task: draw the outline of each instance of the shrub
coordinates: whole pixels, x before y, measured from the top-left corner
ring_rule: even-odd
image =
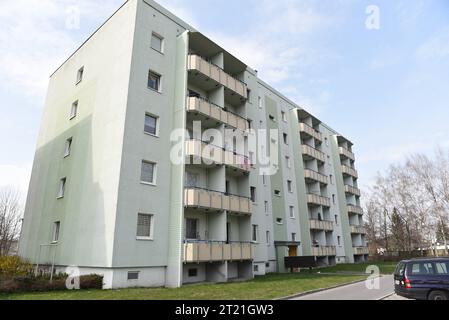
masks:
[[[0,256],[0,280],[5,279],[10,279],[14,277],[18,277],[31,276],[33,272],[33,265],[27,262],[16,256]]]

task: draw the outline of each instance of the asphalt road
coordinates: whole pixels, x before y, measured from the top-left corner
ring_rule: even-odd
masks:
[[[394,293],[394,280],[392,275],[385,275],[375,279],[379,281],[379,286],[374,289],[368,289],[365,283],[365,281],[340,287],[314,293],[291,299],[294,300],[378,300]],[[401,299],[399,296],[397,300]]]

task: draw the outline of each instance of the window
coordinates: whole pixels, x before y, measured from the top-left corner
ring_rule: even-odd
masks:
[[[259,125],[260,128],[263,128],[263,122],[264,121],[260,120]]]
[[[338,226],[338,215],[335,215],[334,218],[336,226],[337,224]]]
[[[280,190],[274,190],[274,194],[277,196],[281,196],[281,194]]]
[[[275,117],[271,115],[269,115],[269,119],[273,121],[274,123],[275,121]]]
[[[72,143],[73,138],[72,137],[68,139],[67,139],[65,144],[64,157],[68,157],[71,153],[71,149]]]
[[[249,89],[247,89],[247,98],[248,102],[251,102],[251,90]]]
[[[284,144],[288,145],[288,135],[285,133],[283,133],[283,138]]]
[[[258,97],[258,106],[261,110],[262,108],[262,98],[260,97]]]
[[[155,163],[148,162],[146,161],[142,161],[141,168],[141,183],[148,184],[155,184]]]
[[[270,232],[268,231],[266,231],[266,240],[267,244],[270,244]]]
[[[251,187],[250,189],[250,193],[252,202],[256,202],[256,187]]]
[[[226,195],[230,194],[230,181],[226,180],[225,183],[225,193]]]
[[[139,278],[139,271],[129,271],[127,275],[127,280],[138,280]]]
[[[185,183],[186,187],[196,187],[198,186],[198,182],[199,174],[193,173],[186,171]]]
[[[188,270],[188,277],[197,277],[198,273],[198,269],[196,268],[191,268],[189,269]]]
[[[152,239],[153,237],[153,215],[149,214],[144,214],[140,213],[138,214],[137,229],[137,237],[139,238]]]
[[[60,225],[60,221],[58,221],[53,223],[53,228],[52,241],[53,243],[57,243],[59,241]]]
[[[269,209],[268,201],[265,201],[264,204],[265,204],[264,209],[265,207],[265,213],[268,213]]]
[[[296,233],[292,233],[291,235],[292,241],[296,241]]]
[[[337,236],[337,242],[340,247],[341,244],[341,237],[339,236]]]
[[[336,204],[336,201],[335,194],[332,194],[332,198],[333,204]]]
[[[249,159],[251,167],[254,167],[255,165],[254,157],[254,153],[253,151],[249,151]]]
[[[399,263],[395,270],[394,274],[397,275],[403,276],[405,271],[406,264],[401,262],[402,263]]]
[[[276,223],[279,224],[283,224],[283,219],[281,218],[276,218]]]
[[[257,242],[258,240],[258,225],[252,225],[252,241]]]
[[[438,274],[449,275],[449,262],[435,262],[436,273]]]
[[[199,238],[198,227],[198,219],[186,218],[186,239],[197,239]]]
[[[77,116],[78,105],[78,101],[76,101],[72,103],[70,114],[70,118],[69,119],[71,120]]]
[[[295,213],[294,208],[295,207],[291,206],[289,208],[289,214],[290,218],[295,218]]]
[[[151,48],[157,51],[162,53],[163,51],[163,37],[160,36],[154,33],[152,33],[151,42]]]
[[[58,194],[58,198],[63,198],[65,193],[66,178],[63,178],[61,179],[60,180]]]
[[[78,70],[77,75],[77,80],[76,84],[78,84],[82,81],[84,73],[84,67],[82,67]]]
[[[422,262],[420,263],[413,263],[412,266],[412,274],[415,275],[421,275],[434,274],[434,270],[431,262]]]
[[[259,270],[259,266],[258,265],[254,265],[253,270],[255,271],[253,272],[258,272]]]
[[[149,72],[148,81],[148,88],[152,89],[159,92],[161,91],[161,86],[160,84],[161,80],[161,76],[158,74],[150,70]]]
[[[291,160],[289,156],[287,156],[285,157],[286,163],[287,168],[291,168]]]
[[[263,186],[264,185],[266,185],[266,176],[264,172],[262,175]]]
[[[293,192],[292,185],[292,181],[288,180],[287,182],[288,192],[292,193]]]
[[[333,175],[328,176],[330,177],[330,183],[333,184],[334,184],[333,179]]]
[[[248,123],[248,127],[249,129],[253,129],[253,120],[247,119]]]
[[[286,114],[283,110],[281,113],[282,120],[285,122],[287,122]]]
[[[266,262],[265,265],[266,268],[269,268],[270,266],[270,262]]]
[[[146,113],[145,118],[144,132],[151,135],[156,136],[157,134],[157,128],[158,118],[152,115],[147,114]]]

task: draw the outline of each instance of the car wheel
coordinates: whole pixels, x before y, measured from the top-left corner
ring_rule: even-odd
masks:
[[[429,300],[448,300],[448,298],[447,294],[443,291],[433,291],[429,294],[428,299]]]

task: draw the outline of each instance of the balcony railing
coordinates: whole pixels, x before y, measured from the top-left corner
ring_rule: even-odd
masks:
[[[303,144],[302,147],[302,153],[303,155],[319,160],[317,161],[325,162],[326,158],[326,155],[322,152],[308,145]]]
[[[318,230],[331,231],[334,229],[333,222],[331,221],[310,219],[310,229],[313,230]]]
[[[247,85],[243,82],[228,74],[221,68],[207,61],[201,57],[197,55],[193,54],[189,54],[188,61],[188,69],[197,71],[201,73],[218,84],[220,84],[245,99],[247,99]]]
[[[368,247],[353,247],[353,251],[355,255],[369,254],[369,250]]]
[[[312,247],[312,255],[317,257],[324,256],[335,256],[336,254],[336,247],[334,246],[319,246],[317,247]]]
[[[347,207],[348,213],[356,214],[361,215],[363,214],[363,209],[359,206],[351,205],[353,204],[348,204]]]
[[[348,166],[344,165],[342,165],[342,172],[344,175],[348,175],[354,177],[354,178],[358,178],[358,172],[354,169]]]
[[[330,207],[330,198],[319,195],[313,194],[307,194],[307,201],[309,204],[322,206],[329,207]]]
[[[352,160],[355,160],[355,156],[354,153],[353,153],[347,149],[343,147],[339,147],[339,152],[341,156],[348,158]]]
[[[227,125],[234,128],[239,129],[243,131],[249,129],[249,121],[241,116],[225,110],[219,106],[212,103],[204,98],[200,97],[187,97],[187,111],[192,112],[196,112],[201,114],[211,119],[218,121]]]
[[[184,193],[185,193],[184,198],[186,208],[187,207],[199,208],[207,210],[212,210],[221,211],[225,210],[239,214],[246,215],[252,215],[252,202],[250,198],[236,195],[232,195],[220,192],[193,187],[186,187]]]
[[[215,262],[224,261],[235,261],[254,260],[254,251],[253,244],[249,242],[233,242],[227,243],[223,241],[198,241],[194,240],[192,241],[186,240],[184,244],[184,257],[183,262],[188,263]]]
[[[186,141],[186,156],[192,156],[195,158],[201,159],[201,164],[212,165],[215,164],[223,164],[234,169],[240,170],[245,172],[249,172],[251,168],[250,158],[227,150],[222,147],[211,144],[200,140],[190,139]],[[200,163],[193,162],[193,164],[200,164]]]
[[[318,131],[312,127],[305,123],[301,122],[299,125],[300,129],[300,133],[302,133],[308,135],[308,136],[316,139],[321,142],[322,142],[322,134]]]
[[[345,191],[346,193],[358,196],[362,195],[361,194],[360,190],[357,188],[349,185],[345,185]]]
[[[322,174],[313,170],[309,169],[305,169],[304,172],[305,177],[306,179],[315,181],[319,182],[323,184],[327,184],[329,183],[329,179],[328,176]]]
[[[354,234],[366,234],[366,232],[365,227],[362,226],[350,225],[351,233]]]

